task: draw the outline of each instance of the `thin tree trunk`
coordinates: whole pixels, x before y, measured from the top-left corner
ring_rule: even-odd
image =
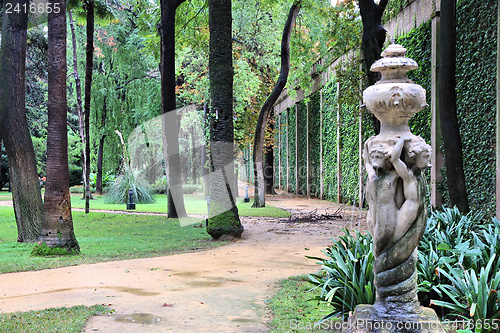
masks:
[[[194,127],[191,127],[191,167],[192,181],[193,185],[197,185],[197,171],[196,164],[197,166],[196,151],[195,138]]]
[[[99,142],[98,152],[97,159],[97,164],[96,187],[96,195],[102,195],[102,181],[103,171],[102,173],[103,167],[103,150],[105,138],[105,134],[101,134]],[[101,118],[101,131],[103,131],[106,123],[107,111],[107,96],[104,96],[103,107]]]
[[[206,136],[203,134],[203,143],[201,155],[201,172],[202,182],[204,193],[206,199],[209,195],[209,183],[210,171],[208,167],[207,147],[208,145]],[[206,133],[209,128],[208,121],[207,123],[208,111],[207,104],[205,101],[204,105],[203,122],[203,133]]]
[[[439,108],[443,143],[444,147],[447,183],[450,200],[450,204],[457,207],[463,213],[468,213],[469,207],[463,165],[462,147],[459,128],[456,106],[456,80],[455,76],[456,68],[456,0],[442,0],[441,5],[440,28],[439,73]]]
[[[263,152],[264,146],[265,129],[269,115],[271,109],[286,85],[288,77],[290,64],[290,39],[292,30],[301,7],[301,1],[297,1],[291,6],[283,32],[281,44],[281,65],[280,74],[273,90],[263,105],[260,111],[255,133],[254,140],[253,160],[254,164],[255,188],[254,202],[253,207],[265,207],[264,170]]]
[[[71,9],[69,12],[68,10],[71,31],[72,43],[73,69],[73,75],[75,80],[77,103],[77,111],[79,123],[79,133],[82,144],[81,159],[82,157],[82,177],[84,186],[84,190],[87,183],[87,166],[86,162],[87,160],[87,156],[85,148],[86,147],[85,124],[85,114],[83,109],[81,85],[81,82],[78,71],[77,52],[77,46],[75,29],[74,22]],[[83,196],[85,199],[86,192],[85,190]]]
[[[94,40],[94,10],[95,4],[93,0],[91,0],[86,2],[86,9],[87,17],[86,22],[87,26],[86,33],[87,40],[86,51],[86,62],[85,85],[84,115],[85,123],[85,158],[84,162],[85,166],[85,213],[89,214],[89,203],[91,198],[90,189],[90,127],[90,115],[91,93],[92,84],[93,66]]]
[[[165,163],[168,164],[168,172],[167,179],[168,183],[167,198],[167,214],[169,218],[177,218],[187,216],[185,209],[182,188],[182,173],[179,150],[179,133],[180,121],[176,115],[175,76],[175,12],[179,5],[186,0],[161,0],[161,22],[158,27],[158,29],[161,39],[161,61],[160,65],[161,77],[162,121],[162,130],[164,142],[166,149]],[[165,115],[170,112],[168,116]]]
[[[363,28],[362,45],[365,67],[365,73],[368,79],[368,85],[370,86],[375,84],[380,79],[380,73],[370,71],[371,65],[377,60],[381,58],[382,48],[386,38],[386,32],[381,23],[383,13],[388,2],[388,0],[380,0],[379,4],[377,4],[372,0],[359,0],[360,13],[362,18]],[[372,116],[374,126],[375,134],[380,133],[380,121],[374,116]]]
[[[45,243],[50,248],[64,248],[70,253],[79,253],[79,246],[74,234],[71,210],[71,202],[69,190],[69,176],[67,144],[67,111],[66,78],[67,65],[66,60],[66,0],[55,0],[53,4],[58,4],[61,9],[58,13],[53,12],[48,15],[48,65],[48,119],[46,171],[47,177],[44,205],[44,216],[39,238],[39,244]]]
[[[209,0],[209,28],[210,32],[209,49],[209,69],[210,91],[210,161],[211,167],[209,197],[209,215],[207,231],[215,240],[224,235],[240,238],[244,228],[240,221],[234,197],[234,137],[233,114],[233,77],[232,52],[232,23],[231,0]]]
[[[26,13],[22,11],[13,11],[3,16],[0,55],[0,134],[3,141],[9,161],[10,177],[9,186],[12,190],[12,197],[18,232],[18,242],[35,242],[38,238],[43,212],[42,200],[36,165],[36,160],[25,112],[25,67],[27,40],[27,26],[28,18]],[[8,1],[14,8],[18,5],[22,6],[28,2],[24,0]]]

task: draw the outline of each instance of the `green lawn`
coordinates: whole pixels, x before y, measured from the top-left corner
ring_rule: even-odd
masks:
[[[237,198],[237,204],[240,216],[256,216],[279,217],[289,217],[290,213],[279,208],[267,205],[263,208],[252,208],[253,200],[248,203],[244,203],[242,198]],[[197,215],[207,215],[207,202],[202,194],[190,194],[184,196],[186,210],[188,214]],[[166,195],[155,195],[156,202],[151,204],[136,204],[136,212],[142,212],[167,213],[167,204]],[[93,195],[94,199],[90,201],[90,210],[126,210],[126,204],[110,204],[105,202],[105,196],[97,195]],[[85,206],[85,202],[82,198],[82,194],[71,194],[72,208],[79,208],[83,209]],[[4,191],[0,191],[0,201],[6,201],[11,200],[11,193]]]
[[[194,219],[189,221],[189,225],[183,220],[181,225],[177,219],[167,219],[163,216],[153,216],[92,212],[86,215],[81,211],[73,211],[73,218],[75,233],[81,249],[81,254],[73,256],[54,257],[44,258],[31,256],[32,244],[25,244],[17,243],[17,229],[12,207],[0,207],[0,273],[34,270],[105,261],[158,256],[206,249],[225,243],[211,241],[211,237],[206,232],[203,218]],[[276,207],[268,206],[264,208],[251,208],[251,203],[240,202],[238,205],[241,215],[288,217],[289,213]],[[186,206],[189,214],[206,214],[206,203],[201,195],[186,195]],[[146,212],[159,212],[166,213],[166,196],[157,195],[157,203],[146,205],[137,205],[137,211]],[[124,205],[105,204],[103,196],[96,196],[96,200],[92,200],[91,209],[124,210]],[[72,200],[73,207],[83,207],[84,201],[80,199],[82,195],[73,195]],[[10,198],[10,194],[1,193],[1,197]]]
[[[27,244],[17,243],[17,229],[12,207],[0,207],[0,273],[34,270],[105,261],[158,256],[206,249],[225,244],[221,242],[213,242],[201,223],[184,227],[180,227],[178,220],[168,219],[162,216],[143,216],[92,212],[86,216],[83,212],[73,212],[73,217],[75,233],[81,249],[81,254],[72,256],[54,257],[34,257],[30,255],[33,244]]]
[[[319,304],[315,301],[308,301],[320,291],[312,292],[309,290],[314,286],[308,282],[308,279],[306,275],[293,277],[280,281],[279,285],[280,289],[268,303],[272,313],[272,320],[270,324],[270,333],[293,332],[342,332],[342,322],[340,319],[324,321],[320,323],[320,320],[331,312],[331,307],[325,304]]]
[[[46,333],[59,333],[82,332],[86,322],[91,316],[104,314],[110,311],[108,308],[102,305],[95,305],[90,307],[81,306],[77,306],[69,308],[54,308],[36,311],[8,313],[0,313],[0,329],[2,333],[37,333],[41,332]]]
[[[251,208],[253,200],[248,203],[244,203],[242,198],[237,198],[237,204],[240,216],[258,216],[281,217],[289,217],[290,213],[281,209],[267,205],[263,208]],[[188,214],[201,215],[207,215],[207,203],[203,195],[199,194],[184,195],[186,210]],[[141,212],[148,212],[167,213],[167,204],[166,195],[155,195],[156,202],[151,204],[136,204],[136,211]],[[126,210],[126,204],[111,204],[105,203],[104,196],[94,196],[95,200],[91,200],[90,205],[90,209],[105,210]],[[84,208],[85,201],[81,199],[82,195],[80,194],[72,194],[72,208]]]

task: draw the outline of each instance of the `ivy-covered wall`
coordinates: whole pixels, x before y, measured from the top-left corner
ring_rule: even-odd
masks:
[[[496,55],[498,2],[494,0],[475,1],[471,0],[459,1],[457,9],[457,103],[463,151],[465,174],[469,200],[471,209],[487,211],[493,213],[495,209],[495,149],[496,88]]]
[[[323,199],[337,200],[337,179],[339,167],[337,163],[337,149],[340,148],[341,200],[347,203],[358,202],[359,176],[359,83],[359,62],[353,60],[336,69],[336,74],[321,90],[323,108],[320,113],[320,91],[298,103],[298,137],[295,139],[295,110],[294,106],[281,114],[281,153],[275,150],[275,156],[281,155],[281,187],[285,189],[287,180],[286,160],[289,160],[289,191],[295,192],[295,157],[297,148],[299,179],[299,193],[307,194],[307,142],[309,142],[309,176],[311,196],[320,197],[321,176],[323,180]],[[495,162],[496,72],[497,0],[478,1],[470,0],[460,0],[457,6],[457,104],[464,155],[464,165],[471,209],[493,213],[495,209]],[[395,41],[408,49],[407,56],[417,61],[419,68],[410,72],[408,76],[427,90],[427,103],[431,105],[431,22],[430,20]],[[430,142],[431,110],[428,106],[410,121],[411,131]],[[372,116],[364,110],[362,117],[364,141],[373,134]],[[340,104],[340,141],[337,143],[337,110]],[[443,169],[442,174],[444,181],[441,191],[447,205],[446,177]],[[340,82],[340,95],[337,97],[337,82]],[[324,155],[320,156],[321,138]],[[309,119],[307,119],[307,106],[309,102]],[[320,173],[321,158],[324,172]],[[288,151],[286,145],[287,135],[289,144]],[[276,174],[279,167],[276,163]]]
[[[337,162],[337,81],[332,80],[323,88],[323,164],[324,198],[332,201],[337,199],[337,171],[338,167]]]

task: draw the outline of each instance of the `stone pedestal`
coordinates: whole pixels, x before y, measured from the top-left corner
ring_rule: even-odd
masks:
[[[420,314],[386,316],[382,317],[373,313],[373,306],[364,304],[357,306],[353,314],[349,319],[349,328],[348,333],[446,333],[435,312],[433,309],[421,307],[422,311]]]

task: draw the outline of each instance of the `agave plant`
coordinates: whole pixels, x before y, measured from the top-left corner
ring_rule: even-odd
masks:
[[[500,279],[499,262],[495,260],[497,254],[493,254],[485,268],[483,266],[478,273],[472,269],[464,269],[463,266],[453,267],[446,263],[446,269],[438,268],[439,272],[448,278],[451,283],[437,286],[449,297],[450,301],[432,300],[432,304],[448,308],[454,311],[454,315],[462,316],[465,320],[471,318],[475,321],[482,321],[496,319],[500,317],[500,296],[497,291],[500,287]]]
[[[105,201],[108,203],[128,203],[129,189],[132,189],[133,193],[133,199],[135,203],[142,203],[146,204],[155,202],[154,191],[150,184],[145,180],[141,172],[137,169],[133,170],[124,163],[123,171],[114,181],[110,186]]]
[[[319,260],[322,267],[318,273],[309,275],[310,282],[316,286],[312,290],[318,289],[321,291],[319,296],[314,297],[312,300],[327,303],[333,306],[333,312],[322,319],[325,320],[335,316],[342,316],[346,318],[351,310],[352,312],[357,304],[373,304],[375,300],[375,292],[373,266],[372,237],[366,233],[362,234],[357,231],[354,238],[347,228],[343,230],[344,235],[340,236],[338,242],[334,240],[332,246],[323,251],[328,258],[307,257],[311,259]]]

